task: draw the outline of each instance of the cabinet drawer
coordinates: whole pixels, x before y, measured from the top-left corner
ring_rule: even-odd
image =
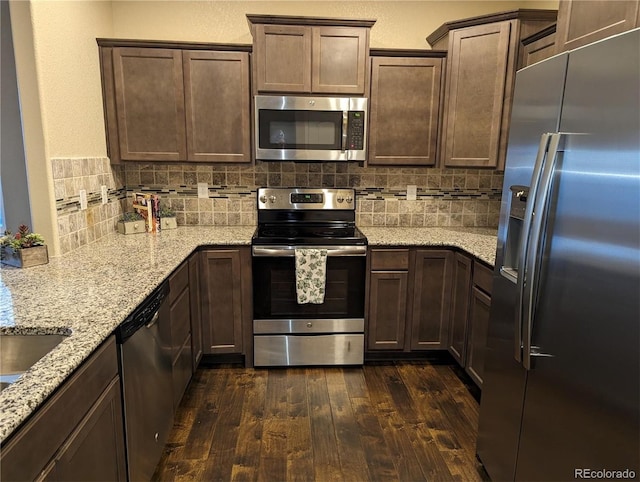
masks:
[[[409,264],[409,249],[371,249],[371,270],[408,270]]]
[[[181,293],[188,285],[189,281],[189,276],[188,263],[184,262],[169,278],[170,290],[169,300],[172,305],[176,299]]]
[[[474,264],[473,284],[491,296],[492,284],[493,272],[491,269],[476,261]]]

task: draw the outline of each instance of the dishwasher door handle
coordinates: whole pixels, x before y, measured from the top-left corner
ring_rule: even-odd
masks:
[[[150,322],[149,322],[145,325],[147,329],[149,329],[158,322],[159,316],[159,311],[160,310],[156,311]]]

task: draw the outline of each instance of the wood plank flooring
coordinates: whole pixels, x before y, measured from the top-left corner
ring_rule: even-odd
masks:
[[[470,481],[487,480],[487,475],[475,459],[475,442],[478,420],[478,404],[450,366],[418,362],[399,362],[368,365],[361,368],[335,368],[247,369],[229,366],[200,368],[195,374],[176,414],[174,427],[153,479],[160,481],[422,481]]]

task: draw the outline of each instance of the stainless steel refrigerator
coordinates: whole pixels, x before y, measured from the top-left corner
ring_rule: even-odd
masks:
[[[555,481],[589,478],[640,478],[640,356],[640,28],[527,67],[517,73],[505,173],[477,446],[477,454],[493,480]]]

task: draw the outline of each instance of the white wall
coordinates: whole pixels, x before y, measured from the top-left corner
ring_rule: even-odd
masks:
[[[98,54],[96,36],[113,36],[111,2],[93,1],[52,1],[38,0],[28,1],[10,0],[10,7],[23,126],[23,132],[33,230],[43,234],[53,256],[60,252],[53,180],[50,159],[54,157],[100,157],[106,155]],[[6,205],[13,201],[5,197]]]
[[[246,18],[246,13],[263,14],[303,15],[313,16],[378,19],[371,33],[371,46],[375,48],[430,48],[424,38],[444,22],[489,13],[519,8],[542,8],[557,9],[559,0],[523,1],[485,1],[481,0],[409,1],[397,0],[375,1],[350,1],[117,1],[113,1],[114,34],[121,38],[188,40],[207,42],[252,43]]]

